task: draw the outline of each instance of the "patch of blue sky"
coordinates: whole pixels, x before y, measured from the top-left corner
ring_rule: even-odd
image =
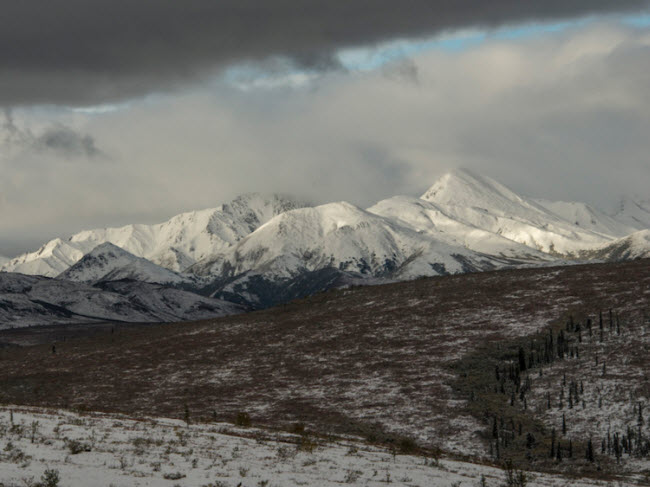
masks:
[[[93,115],[97,114],[98,115],[114,112],[124,108],[128,108],[129,103],[122,103],[118,104],[105,104],[89,106],[77,107],[72,107],[71,111],[78,113]]]
[[[422,40],[409,40],[395,41],[368,48],[364,47],[341,50],[338,55],[340,61],[345,68],[354,71],[371,71],[378,68],[387,63],[394,62],[400,59],[417,55],[424,52],[435,50],[452,53],[465,51],[477,47],[490,40],[518,41],[561,32],[580,27],[602,20],[602,17],[591,16],[576,20],[539,23],[531,23],[508,26],[492,29],[480,29],[468,30],[450,34],[445,34]],[[630,16],[612,16],[615,20],[625,25],[641,28],[650,27],[650,13]]]
[[[639,15],[626,17],[623,18],[623,23],[630,26],[640,28],[645,28],[650,27],[650,13],[649,13]]]
[[[489,37],[498,40],[516,40],[529,38],[545,34],[549,34],[561,32],[571,28],[579,27],[589,23],[591,19],[581,19],[581,20],[557,22],[553,23],[541,23],[527,24],[520,26],[507,27],[494,30]]]
[[[360,48],[344,49],[338,53],[339,60],[346,69],[360,71],[370,71],[378,68],[387,63],[396,61],[403,58],[414,56],[420,53],[436,49],[448,51],[463,51],[479,45],[487,39],[487,33],[479,31],[464,31],[451,35],[416,41],[408,40],[394,41],[369,48]]]
[[[390,42],[369,48],[358,48],[341,50],[338,55],[340,61],[345,68],[355,71],[370,71],[378,68],[387,63],[396,61],[402,58],[414,56],[427,51],[438,50],[451,53],[465,51],[477,47],[490,40],[520,40],[548,33],[559,32],[577,24],[573,22],[559,22],[551,24],[528,24],[521,26],[500,28],[489,30],[469,30],[447,35],[443,35],[423,40],[407,40]]]
[[[140,97],[132,98],[112,103],[107,103],[84,106],[71,106],[66,108],[70,111],[87,115],[101,115],[128,109],[137,104],[140,105],[153,105],[167,98],[170,94],[163,92],[153,92]]]
[[[261,90],[271,90],[289,88],[295,89],[310,86],[311,82],[319,78],[322,73],[317,70],[302,69],[288,58],[278,56],[267,60],[262,63],[247,62],[233,65],[224,70],[217,80],[244,91]]]
[[[395,62],[427,52],[436,50],[452,54],[474,49],[489,41],[497,40],[514,42],[559,33],[603,20],[603,17],[591,16],[580,19],[565,21],[519,24],[490,29],[480,29],[476,28],[444,33],[434,37],[419,39],[404,39],[387,42],[376,46],[343,49],[336,54],[342,66],[349,71],[373,71],[388,63]],[[225,69],[214,81],[237,87],[246,91],[259,89],[298,88],[306,86],[319,77],[319,72],[300,69],[288,59],[278,58],[260,64],[249,62],[235,64]],[[650,11],[633,15],[611,15],[604,18],[630,27],[645,29],[650,27]],[[128,101],[117,104],[108,104],[86,107],[76,107],[72,110],[89,114],[101,114],[129,107]],[[152,94],[145,98],[151,99]]]

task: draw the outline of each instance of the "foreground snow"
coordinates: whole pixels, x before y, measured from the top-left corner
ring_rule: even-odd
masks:
[[[178,420],[149,418],[137,420],[115,415],[77,414],[71,412],[2,406],[0,410],[0,484],[5,486],[32,485],[48,470],[58,470],[62,486],[70,487],[94,485],[119,486],[283,486],[332,486],[341,484],[379,486],[389,483],[408,486],[479,486],[483,477],[487,486],[503,485],[505,472],[492,467],[445,459],[441,460],[408,455],[393,455],[384,449],[348,440],[310,438],[301,440],[301,436],[214,423],[190,425]],[[529,486],[585,486],[610,485],[604,481],[570,479],[558,476],[536,473],[529,475]]]

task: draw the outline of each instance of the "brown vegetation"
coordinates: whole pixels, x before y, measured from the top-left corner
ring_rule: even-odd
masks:
[[[0,401],[6,403],[51,406],[183,418],[188,405],[192,421],[231,420],[245,410],[253,424],[289,428],[298,421],[313,431],[353,434],[375,441],[394,443],[397,449],[440,446],[449,451],[485,454],[484,425],[467,406],[468,398],[451,387],[456,379],[453,364],[484,347],[532,336],[571,313],[590,313],[597,309],[613,308],[629,315],[650,307],[650,260],[614,264],[602,264],[505,271],[424,279],[396,284],[331,291],[269,310],[204,322],[149,326],[56,343],[55,355],[50,344],[0,351]],[[632,365],[642,358],[630,357]]]

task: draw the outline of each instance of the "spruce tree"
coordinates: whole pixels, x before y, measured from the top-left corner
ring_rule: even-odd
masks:
[[[518,353],[519,369],[520,371],[524,372],[527,368],[525,353],[525,352],[522,347],[519,347]]]
[[[556,433],[554,428],[553,427],[551,437],[551,441],[550,458],[554,458],[556,455]]]
[[[599,328],[602,333],[603,327],[603,322],[602,311],[600,311],[599,316]]]
[[[530,450],[531,449],[534,447],[535,443],[535,439],[533,435],[529,432],[526,436],[526,448]]]
[[[586,460],[592,463],[594,462],[594,455],[593,446],[591,438],[590,437],[587,444],[586,455]]]
[[[637,436],[637,451],[640,456],[641,452],[643,441],[642,427],[644,423],[643,412],[643,406],[640,402],[638,405],[638,414],[637,425],[638,429]]]

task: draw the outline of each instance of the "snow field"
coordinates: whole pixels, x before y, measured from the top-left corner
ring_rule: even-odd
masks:
[[[300,445],[298,435],[237,427],[222,423],[188,425],[178,420],[145,418],[137,420],[115,415],[73,413],[68,411],[1,406],[0,414],[0,483],[6,487],[34,485],[47,469],[59,471],[60,486],[188,486],[208,487],[263,486],[269,487],[362,485],[367,486],[395,485],[412,487],[447,486],[480,486],[483,477],[487,486],[501,486],[504,481],[504,472],[494,467],[446,459],[436,459],[407,455],[394,455],[384,449],[346,439],[310,439]],[[559,476],[537,473],[529,475],[529,486],[573,486],[580,487],[615,485],[603,481],[570,479]]]

